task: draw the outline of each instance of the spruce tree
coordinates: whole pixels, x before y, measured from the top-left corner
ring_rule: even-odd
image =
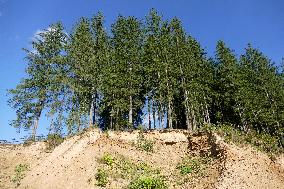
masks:
[[[282,102],[283,98],[283,88],[282,81],[277,72],[276,67],[272,64],[270,60],[258,50],[248,45],[245,54],[242,55],[240,60],[241,64],[241,83],[240,90],[238,94],[237,98],[239,102],[243,108],[244,120],[246,121],[243,129],[253,128],[260,131],[268,132],[274,134],[279,131],[281,118],[283,116],[283,112],[279,106]]]
[[[238,61],[233,52],[233,51],[228,48],[223,41],[218,41],[216,48],[216,57],[217,65],[216,78],[217,82],[216,84],[216,88],[218,95],[216,99],[215,113],[219,115],[218,121],[225,122],[233,123],[234,124],[238,124],[238,116],[234,110],[234,107],[236,107],[236,99],[235,95],[238,89],[238,74],[239,70]]]
[[[117,115],[128,118],[128,126],[133,128],[134,118],[136,116],[138,116],[138,112],[142,105],[141,96],[142,84],[141,86],[142,75],[141,77],[142,69],[141,57],[142,51],[142,35],[143,35],[140,21],[133,17],[127,17],[119,16],[116,22],[112,26],[112,32],[113,36],[111,40],[112,41],[114,68],[114,77],[116,90],[114,92],[115,103]],[[128,115],[125,113],[128,112]]]
[[[91,29],[91,25],[89,20],[85,18],[81,18],[75,27],[70,39],[67,50],[68,54],[68,63],[70,76],[68,85],[69,85],[73,92],[71,103],[71,110],[69,118],[77,118],[72,120],[77,121],[78,127],[79,131],[81,123],[84,119],[89,113],[89,122],[91,126],[94,122],[93,117],[93,107],[97,86],[97,62],[93,59],[95,59],[95,44],[93,36]]]
[[[156,114],[158,114],[160,119],[161,109],[161,105],[160,98],[158,94],[159,83],[159,79],[160,73],[157,66],[160,64],[160,60],[158,52],[159,52],[159,35],[161,28],[162,18],[158,14],[156,10],[152,9],[149,14],[146,18],[145,31],[145,41],[143,47],[143,60],[144,76],[145,96],[147,98],[147,102],[148,108],[147,106],[148,116],[148,124],[149,122],[148,128],[151,129],[151,120],[153,120],[153,125],[156,129]],[[150,112],[152,108],[152,113]]]
[[[192,37],[188,37],[187,42],[187,59],[183,67],[185,78],[185,83],[183,87],[185,92],[185,97],[184,102],[186,110],[187,121],[188,125],[187,126],[189,130],[195,130],[199,127],[201,127],[204,123],[209,124],[211,123],[210,116],[210,106],[212,99],[213,70],[212,62],[207,59],[203,50],[198,42]]]

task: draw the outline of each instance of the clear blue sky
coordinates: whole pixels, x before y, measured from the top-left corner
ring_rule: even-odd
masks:
[[[187,32],[199,40],[210,56],[214,54],[217,39],[218,40],[224,40],[238,55],[242,53],[247,43],[252,43],[254,47],[258,48],[278,64],[284,56],[284,1],[280,0],[174,0],[145,0],[143,1],[137,0],[42,0],[0,0],[0,106],[0,139],[10,140],[27,134],[21,130],[20,134],[16,133],[16,129],[10,127],[8,123],[15,117],[14,111],[7,106],[7,101],[6,90],[15,87],[16,85],[25,74],[24,70],[26,65],[24,59],[25,55],[21,49],[30,47],[30,42],[33,36],[37,31],[48,27],[48,25],[57,21],[62,21],[68,31],[71,31],[74,24],[80,17],[85,16],[89,17],[99,11],[103,12],[106,18],[107,28],[114,21],[118,14],[126,15],[132,15],[142,19],[149,12],[150,8],[155,8],[167,18],[171,18],[175,16],[181,19]],[[40,124],[39,133],[46,133],[46,122],[41,120]]]

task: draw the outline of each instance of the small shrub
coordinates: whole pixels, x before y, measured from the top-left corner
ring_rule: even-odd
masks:
[[[246,132],[240,130],[236,128],[235,129],[233,125],[224,124],[217,127],[216,126],[216,130],[219,135],[223,136],[226,142],[232,142],[236,144],[242,144],[247,143],[251,145],[261,151],[268,153],[269,155],[278,153],[283,152],[283,149],[279,143],[279,139],[275,136],[265,133],[259,133],[253,130],[251,130]]]
[[[64,141],[64,138],[58,134],[48,134],[46,142],[47,142],[47,150],[52,150],[59,145]]]
[[[184,158],[182,162],[176,167],[179,171],[182,176],[183,174],[183,176],[191,173],[195,174],[197,176],[203,175],[204,171],[208,166],[209,165],[212,159],[211,158],[206,156],[207,157],[188,157]]]
[[[183,162],[179,165],[176,167],[179,171],[181,175],[185,175],[189,174],[193,172],[196,173],[194,172],[199,172],[200,168],[199,170],[200,167],[198,162],[196,161],[187,161],[183,160]]]
[[[137,127],[137,128],[140,132],[144,132],[145,129],[143,125],[139,124]]]
[[[181,165],[177,167],[180,171],[181,174],[184,175],[188,174],[192,172],[192,167],[185,165]]]
[[[282,149],[279,145],[278,140],[277,138],[265,133],[259,133],[259,134],[256,132],[252,132],[248,133],[248,134],[246,138],[246,142],[247,141],[258,149],[262,151],[269,153],[267,154],[279,153]]]
[[[146,139],[142,133],[139,133],[139,134],[136,146],[137,148],[143,150],[147,152],[153,152],[154,150],[154,142],[150,140]]]
[[[19,184],[20,186],[20,181],[24,178],[25,174],[25,173],[28,169],[28,165],[26,164],[20,164],[16,166],[14,172],[15,170],[15,175],[12,179],[12,182],[16,183],[18,187]]]
[[[146,163],[144,162],[140,163],[139,163],[135,165],[135,167],[136,175],[140,175],[138,176],[145,175],[153,175],[151,176],[155,175],[157,176],[161,174],[161,173],[160,169],[157,169],[152,167]]]
[[[108,182],[108,178],[121,179],[127,180],[128,181],[132,180],[136,181],[138,177],[139,178],[146,177],[158,179],[162,178],[160,174],[160,170],[156,169],[144,162],[140,162],[136,163],[134,162],[122,155],[119,155],[113,156],[109,154],[105,154],[98,160],[101,164],[101,168],[97,170],[96,179],[96,185],[101,186],[105,186]],[[92,179],[89,179],[88,183],[91,183]]]
[[[107,165],[112,166],[112,165],[114,162],[114,157],[113,159],[112,155],[108,154],[104,154],[102,158],[101,157],[101,162]]]
[[[36,141],[34,137],[30,136],[31,137],[27,137],[24,141],[23,145],[24,147],[29,146],[35,142]]]
[[[142,176],[137,179],[133,181],[129,184],[128,189],[166,189],[168,188],[165,182],[162,178],[158,177],[144,176]]]
[[[147,172],[151,172],[151,168],[152,169],[147,163],[143,162],[142,162],[137,165],[137,169],[138,171]]]
[[[97,184],[95,185],[99,186],[104,187],[107,185],[108,181],[108,175],[106,171],[102,169],[98,169],[96,175]]]
[[[145,162],[135,163],[125,157],[121,155],[120,155],[115,158],[115,162],[113,166],[111,167],[110,171],[110,175],[116,178],[120,178],[130,180],[132,180],[139,177],[143,175],[160,175],[160,170],[158,169],[156,169],[150,166],[146,163]]]
[[[125,156],[120,156],[117,160],[115,168],[115,176],[117,176],[124,179],[131,179],[136,174],[137,170],[136,165],[132,162],[124,157]]]

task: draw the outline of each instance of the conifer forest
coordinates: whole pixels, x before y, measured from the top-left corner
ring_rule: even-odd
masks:
[[[165,19],[153,8],[144,19],[137,18],[130,16],[118,16],[109,28],[106,28],[103,13],[98,13],[90,18],[83,17],[75,23],[73,29],[69,32],[64,28],[64,24],[60,22],[52,24],[32,40],[32,48],[25,49],[26,75],[15,88],[9,90],[9,104],[16,112],[15,120],[11,120],[12,127],[30,129],[34,137],[40,124],[39,119],[44,116],[48,117],[52,122],[47,126],[50,133],[60,134],[64,129],[70,134],[74,134],[87,127],[97,126],[105,130],[130,130],[140,127],[143,119],[148,121],[142,126],[148,129],[186,129],[194,132],[205,126],[210,125],[228,124],[237,129],[247,132],[253,130],[259,133],[266,133],[283,139],[284,123],[284,72],[279,63],[275,64],[258,49],[248,44],[241,55],[237,56],[223,41],[217,41],[215,55],[210,57],[196,39],[185,31],[179,18]]]

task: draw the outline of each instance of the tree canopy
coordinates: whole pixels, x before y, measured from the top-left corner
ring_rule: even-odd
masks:
[[[9,103],[16,111],[16,119],[10,123],[15,127],[32,129],[34,137],[43,111],[54,120],[50,126],[50,131],[57,133],[64,127],[68,128],[69,134],[79,131],[85,127],[98,126],[104,129],[133,129],[141,125],[143,119],[148,121],[143,127],[151,129],[161,128],[197,130],[208,124],[229,123],[245,131],[252,129],[261,132],[282,136],[284,121],[284,74],[272,61],[259,50],[248,44],[241,56],[237,57],[224,41],[218,41],[216,47],[216,53],[214,57],[209,57],[196,39],[185,31],[181,21],[177,18],[166,20],[152,8],[146,18],[141,20],[132,16],[125,17],[120,15],[107,31],[105,27],[103,14],[99,13],[91,18],[81,18],[75,25],[71,32],[67,32],[61,23],[52,24],[32,41],[32,49],[25,49],[27,64],[26,72],[27,76],[13,89],[9,90],[10,98]]]

